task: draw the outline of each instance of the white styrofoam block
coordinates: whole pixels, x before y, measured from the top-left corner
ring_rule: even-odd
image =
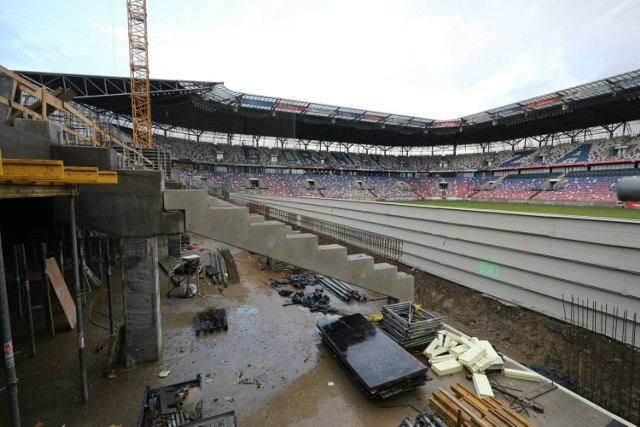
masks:
[[[439,340],[438,338],[434,338],[425,349],[423,352],[424,356],[428,356],[428,353],[436,348],[439,344]]]
[[[447,348],[450,348],[453,342],[448,336],[445,336],[444,338],[444,342],[443,346]]]
[[[514,369],[504,368],[504,374],[506,377],[522,379],[524,380],[537,382],[540,381],[540,375],[535,372],[531,371],[520,370]]]
[[[487,376],[483,374],[474,373],[472,374],[474,387],[476,394],[480,397],[484,397],[489,396],[494,397],[492,389]]]
[[[465,352],[470,348],[463,344],[459,344],[454,347],[450,348],[449,351],[450,353],[455,355],[458,356]]]
[[[449,375],[457,372],[461,372],[463,370],[463,366],[460,363],[453,359],[443,361],[435,364],[431,366],[432,372],[439,376]]]
[[[460,342],[470,348],[470,347],[474,346],[474,343],[470,340],[465,337],[460,337]]]
[[[441,362],[447,360],[456,360],[457,356],[453,354],[445,354],[437,356],[436,356],[430,359],[429,358],[429,363],[433,365],[433,364]]]
[[[487,352],[486,357],[489,361],[489,365],[487,368],[497,369],[501,369],[504,365],[504,361],[495,350],[488,340],[482,340],[478,343],[483,346]]]
[[[478,373],[483,372],[489,368],[490,364],[489,360],[486,356],[482,358],[481,358],[469,367],[470,370],[474,373]]]
[[[445,347],[437,347],[436,349],[432,350],[425,355],[429,358],[432,358],[448,352],[448,349]]]
[[[446,331],[442,330],[437,333],[437,337],[439,340],[439,345],[443,346],[445,345],[446,335]]]
[[[458,361],[462,364],[466,366],[470,366],[478,360],[486,355],[486,350],[482,345],[476,344],[468,350],[459,356]]]

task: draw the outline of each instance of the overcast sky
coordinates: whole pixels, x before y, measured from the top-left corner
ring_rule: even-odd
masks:
[[[375,0],[147,0],[150,74],[152,78],[219,81],[235,91],[437,119],[455,118],[640,68],[640,0],[496,0],[492,1],[420,0],[379,1]],[[0,64],[14,70],[129,76],[126,0],[0,0]]]

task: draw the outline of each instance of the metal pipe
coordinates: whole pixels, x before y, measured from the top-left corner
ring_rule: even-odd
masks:
[[[61,238],[58,243],[58,251],[59,263],[62,275],[64,276],[65,267],[64,262],[64,252],[63,254],[64,248],[63,241]]]
[[[22,290],[21,279],[20,275],[19,246],[15,243],[13,247],[14,251],[14,264],[15,280],[15,284],[17,292],[18,316],[21,320],[23,317]]]
[[[35,339],[32,308],[31,303],[30,290],[28,268],[26,258],[26,252],[24,244],[21,244],[20,247],[22,266],[23,290],[25,294],[26,309],[27,315],[28,328],[30,344],[30,357],[35,357],[36,353]]]
[[[9,308],[4,267],[4,260],[2,248],[2,241],[0,235],[0,338],[3,344],[5,367],[5,377],[8,385],[7,392],[9,403],[9,411],[12,427],[21,427],[20,417],[18,398],[18,381],[15,366],[15,360],[12,341]]]
[[[105,280],[104,269],[104,262],[102,247],[102,238],[98,238],[97,242],[98,246],[98,262],[100,274],[100,279],[103,284]]]
[[[114,336],[114,328],[113,305],[112,285],[111,268],[111,257],[109,247],[109,239],[106,239],[106,268],[108,296],[108,309],[110,329],[110,334]]]
[[[628,412],[632,418],[632,410],[633,394],[632,394],[635,375],[636,341],[637,313],[633,314],[632,334],[631,357],[630,379],[629,386],[627,394],[629,396],[628,407]],[[640,404],[639,409],[638,416],[636,420],[636,424],[640,423]]]
[[[82,396],[82,403],[88,402],[88,392],[86,370],[84,352],[84,333],[82,311],[82,294],[80,286],[80,279],[78,257],[78,250],[76,226],[75,201],[74,197],[70,197],[70,211],[71,233],[71,247],[73,271],[74,284],[76,304],[77,328],[78,336],[79,362]]]
[[[84,269],[86,264],[85,257],[84,248],[84,244],[85,240],[80,238],[79,249],[80,257],[79,261],[81,272],[80,271],[81,289],[81,294],[82,298],[81,298],[83,306],[86,306],[87,302],[87,292],[88,294],[87,286],[88,286]]]
[[[42,268],[42,276],[43,284],[45,291],[45,299],[47,322],[51,338],[55,337],[55,328],[53,316],[51,297],[51,288],[50,284],[46,270],[46,261],[47,245],[44,241],[41,245],[42,257],[41,256]]]

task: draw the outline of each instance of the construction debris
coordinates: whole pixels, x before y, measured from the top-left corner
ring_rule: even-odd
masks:
[[[279,280],[271,279],[270,281],[271,287],[277,288],[278,287],[284,287],[291,286],[297,289],[304,290],[308,286],[315,286],[319,283],[314,274],[310,273],[304,273],[302,274],[294,275],[287,279]]]
[[[444,427],[445,425],[443,421],[438,417],[436,413],[432,411],[428,413],[420,413],[416,416],[415,423],[412,425],[408,417],[406,417],[401,421],[400,427]]]
[[[367,301],[367,295],[352,288],[344,282],[318,274],[311,273],[307,272],[291,276],[287,279],[278,280],[270,279],[270,285],[275,288],[291,286],[297,289],[303,290],[310,286],[321,286],[333,293],[338,298],[346,302],[352,300],[363,301]]]
[[[226,311],[224,308],[218,309],[212,306],[196,314],[195,321],[195,327],[196,335],[202,335],[206,332],[212,332],[219,329],[228,330],[228,325]]]
[[[309,308],[311,312],[322,312],[323,314],[332,313],[337,313],[338,311],[336,308],[330,305],[330,297],[317,289],[315,291],[306,294],[301,291],[293,294],[290,301],[286,302],[284,306],[299,304]]]
[[[185,382],[154,389],[148,386],[146,387],[143,402],[143,406],[138,426],[175,426],[186,425],[192,421],[202,419],[202,406],[201,377],[199,374],[195,380]]]
[[[268,265],[272,271],[281,272],[291,272],[296,270],[296,267],[290,264],[265,256],[260,256],[257,263],[259,268],[262,270]]]
[[[486,396],[494,397],[491,385],[486,375],[482,374],[472,373],[472,379],[476,395],[480,397],[488,397]]]
[[[472,373],[482,373],[486,371],[501,370],[504,366],[504,361],[489,342],[485,340],[479,340],[474,337],[469,339],[463,336],[459,336],[445,330],[440,330],[435,337],[424,350],[423,354],[428,358],[434,372],[438,375],[448,375],[463,370],[456,364],[451,362],[451,360],[457,361],[461,366],[465,367]]]
[[[517,427],[534,427],[532,423],[491,396],[480,398],[461,384],[457,384],[451,387],[453,394],[441,388],[429,398],[429,405],[447,426],[478,427],[504,426]]]
[[[403,347],[408,349],[422,346],[432,341],[438,331],[442,328],[443,318],[434,316],[412,302],[401,303],[388,305],[383,306],[382,311],[383,317],[378,326]]]
[[[537,412],[542,413],[544,412],[544,407],[533,399],[536,398],[558,388],[553,382],[547,383],[533,390],[528,391],[524,393],[520,392],[516,392],[516,390],[501,385],[495,377],[490,377],[491,386],[493,390],[513,399],[510,407],[515,409],[519,412],[523,412],[528,413],[526,408],[530,408]]]
[[[406,390],[421,386],[428,380],[427,367],[419,361],[386,334],[381,332],[379,328],[369,322],[362,314],[357,313],[352,315],[330,320],[322,320],[316,323],[324,341],[329,347],[342,361],[367,393],[374,398],[387,398]]]
[[[239,284],[239,276],[235,262],[235,261],[229,249],[230,248],[223,248],[217,250],[221,252],[221,253],[225,261],[226,266],[228,273],[228,280],[230,284]]]
[[[344,282],[333,278],[328,277],[323,275],[317,274],[316,276],[319,280],[323,287],[324,287],[331,292],[337,297],[343,301],[347,302],[353,299],[362,302],[367,301],[367,295],[354,289]]]
[[[532,371],[527,371],[514,369],[504,368],[504,376],[512,378],[516,378],[529,381],[538,382],[540,381],[540,375]]]

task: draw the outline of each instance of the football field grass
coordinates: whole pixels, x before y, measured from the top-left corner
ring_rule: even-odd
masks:
[[[572,206],[556,205],[528,204],[470,201],[444,200],[429,200],[423,201],[407,202],[407,203],[430,206],[450,207],[461,208],[496,210],[530,213],[557,214],[596,217],[602,217],[640,220],[640,209],[632,209],[617,207],[609,208],[605,207]]]

